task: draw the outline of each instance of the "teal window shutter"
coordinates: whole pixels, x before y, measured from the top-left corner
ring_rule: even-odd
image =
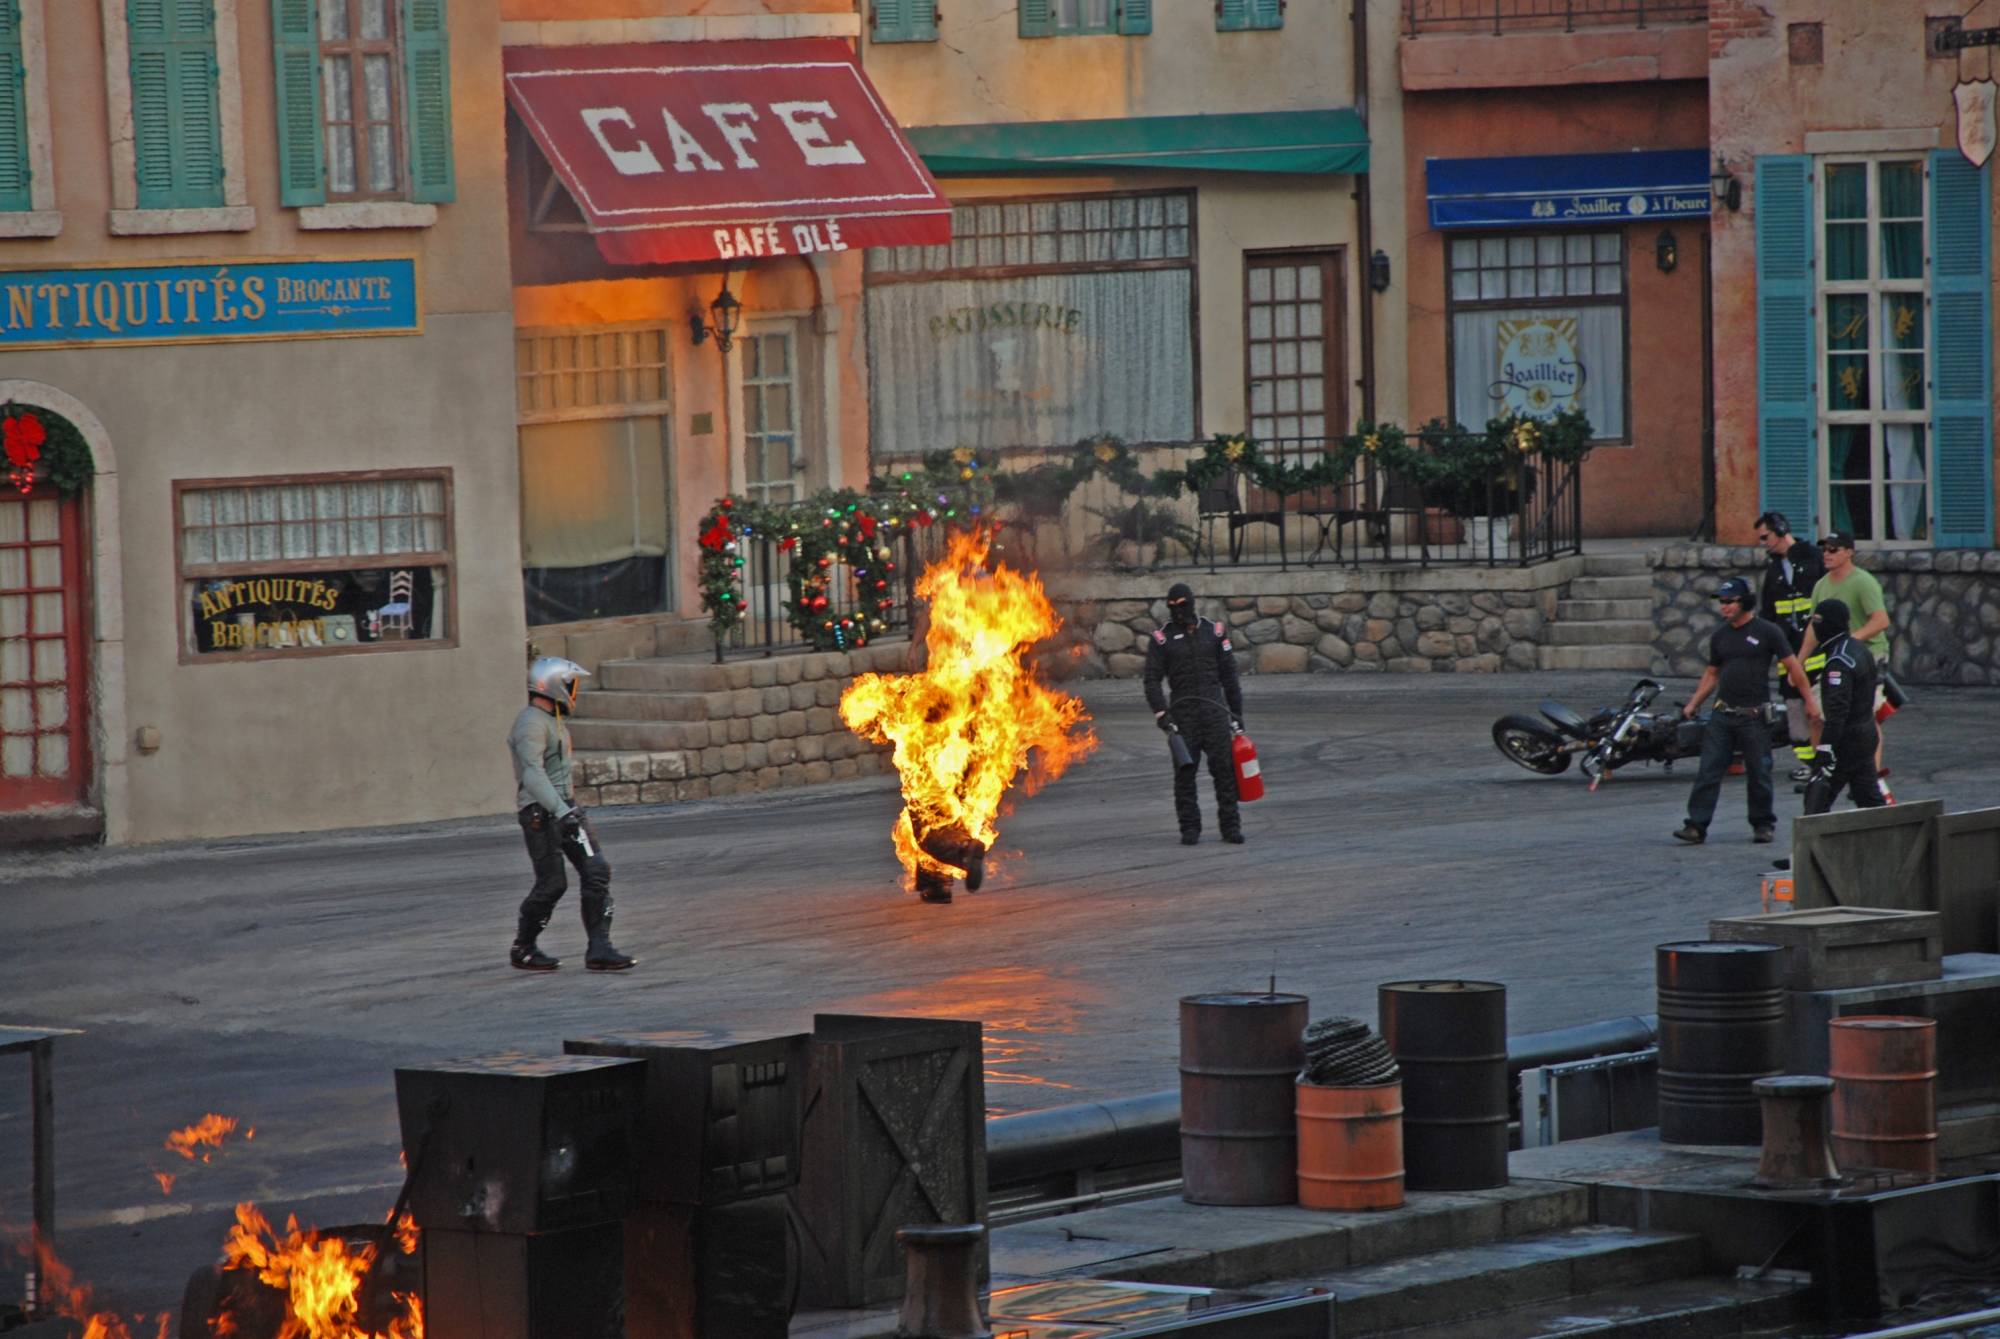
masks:
[[[445,0],[402,0],[403,39],[407,76],[406,105],[410,198],[416,202],[445,203],[455,198],[448,40]]]
[[[314,0],[272,0],[274,60],[281,202],[288,207],[317,205],[325,202],[324,138],[321,117],[317,15]]]
[[[197,208],[223,204],[223,174],[213,0],[127,0],[127,16],[137,194],[140,209]]]
[[[888,43],[937,40],[936,10],[934,0],[870,0],[871,22],[871,42]]]
[[[1991,547],[1994,538],[1990,269],[1990,229],[1987,170],[1974,167],[1955,150],[1937,150],[1930,155],[1932,414],[1932,489],[1937,547]]]
[[[1249,0],[1250,19],[1249,26],[1254,29],[1282,29],[1285,0]]]
[[[1816,512],[1814,475],[1818,416],[1815,395],[1812,159],[1804,156],[1773,156],[1756,160],[1755,198],[1757,305],[1759,509],[1785,512],[1798,533],[1809,533]]]
[[[1021,38],[1037,38],[1053,36],[1055,31],[1053,8],[1054,0],[1018,0],[1018,33]]]
[[[1216,21],[1215,26],[1217,31],[1240,31],[1250,28],[1250,16],[1251,0],[1217,0],[1215,8]]]
[[[1127,35],[1146,35],[1152,32],[1153,0],[1114,0],[1118,6],[1117,29],[1119,33]]]
[[[0,0],[0,210],[23,211],[32,207],[25,90],[25,71],[18,0]]]

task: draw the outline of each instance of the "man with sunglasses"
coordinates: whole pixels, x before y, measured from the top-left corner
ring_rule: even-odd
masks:
[[[1805,673],[1784,629],[1755,615],[1756,599],[1747,580],[1733,576],[1720,583],[1713,595],[1726,624],[1711,636],[1708,667],[1681,713],[1690,720],[1708,697],[1718,695],[1718,704],[1707,722],[1698,776],[1691,794],[1686,822],[1672,836],[1689,844],[1703,844],[1733,752],[1742,754],[1748,791],[1748,815],[1755,843],[1764,844],[1774,841],[1776,821],[1770,759],[1769,684],[1774,661],[1782,664],[1786,675],[1800,695],[1809,722],[1820,721],[1820,707],[1813,701]]]
[[[1786,631],[1792,649],[1799,652],[1807,632],[1814,603],[1811,592],[1825,572],[1825,565],[1816,547],[1792,533],[1788,519],[1783,512],[1767,511],[1756,517],[1756,538],[1767,554],[1759,605],[1769,619]],[[1779,686],[1785,710],[1788,737],[1799,765],[1790,776],[1795,783],[1809,780],[1812,775],[1813,747],[1803,702],[1788,678],[1781,676]]]

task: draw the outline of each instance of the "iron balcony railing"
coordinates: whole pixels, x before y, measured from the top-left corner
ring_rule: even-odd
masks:
[[[1287,569],[1298,566],[1529,566],[1581,552],[1582,503],[1579,466],[1535,453],[1493,470],[1470,484],[1427,486],[1363,465],[1344,482],[1283,496],[1231,471],[1199,491],[1171,497],[1135,497],[1101,474],[1092,476],[1047,512],[1029,512],[1011,503],[995,507],[1003,524],[998,556],[1018,568],[1090,567],[1152,571],[1229,566]],[[761,533],[747,543],[742,583],[745,618],[716,654],[769,654],[808,645],[789,615],[791,555]],[[927,528],[899,527],[895,538],[894,604],[878,637],[908,635],[918,577],[943,551],[947,528],[943,522]],[[1171,443],[1133,447],[1141,474],[1185,466],[1204,449],[1199,444]],[[852,574],[837,562],[825,589],[830,604],[815,617],[836,623],[854,610]],[[1259,451],[1292,464],[1311,465],[1323,456],[1326,438],[1259,442]],[[1029,450],[1002,453],[1001,470],[1023,470],[1070,453]]]
[[[1426,32],[1458,32],[1489,31],[1497,35],[1513,31],[1572,31],[1584,27],[1638,27],[1705,22],[1708,8],[1707,0],[1405,0],[1407,32],[1412,38]]]

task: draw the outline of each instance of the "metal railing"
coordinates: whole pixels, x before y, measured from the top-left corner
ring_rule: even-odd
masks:
[[[1169,497],[1136,497],[1099,473],[1041,512],[1010,502],[994,508],[1004,525],[1000,555],[1015,566],[1160,570],[1180,568],[1334,566],[1530,566],[1581,551],[1582,504],[1579,465],[1532,453],[1469,483],[1421,485],[1363,462],[1344,481],[1288,495],[1260,487],[1232,470],[1199,492]],[[776,536],[757,535],[746,543],[742,580],[745,618],[716,654],[764,654],[805,648],[809,643],[789,617],[791,552],[781,551]],[[917,578],[944,548],[945,523],[899,528],[893,537],[895,602],[877,639],[908,634]],[[1203,448],[1195,444],[1172,443],[1132,447],[1142,474],[1185,467]],[[834,623],[854,613],[854,573],[836,559],[825,587],[829,605],[816,616]],[[1294,465],[1312,465],[1322,458],[1328,440],[1313,438],[1259,443],[1264,455]],[[999,469],[1020,472],[1070,453],[1032,450],[1005,453]]]
[[[1456,32],[1489,31],[1497,36],[1512,31],[1574,31],[1580,27],[1645,27],[1661,24],[1690,24],[1706,21],[1708,0],[1405,0],[1407,35],[1414,37],[1424,32]]]

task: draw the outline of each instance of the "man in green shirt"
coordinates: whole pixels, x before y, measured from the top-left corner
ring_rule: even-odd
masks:
[[[1865,644],[1885,674],[1890,666],[1889,617],[1881,586],[1875,576],[1854,564],[1854,540],[1850,533],[1834,531],[1819,542],[1827,574],[1816,583],[1811,596],[1814,605],[1830,598],[1844,603],[1850,611],[1852,640]],[[1814,629],[1808,628],[1800,649],[1800,658],[1810,672],[1815,672],[1818,642]],[[1882,690],[1878,685],[1876,702],[1878,739],[1876,754],[1877,775],[1887,775],[1882,766],[1881,722]]]

